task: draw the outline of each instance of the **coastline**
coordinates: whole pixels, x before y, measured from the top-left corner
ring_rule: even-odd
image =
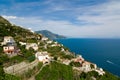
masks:
[[[75,54],[79,54],[81,55],[87,60],[96,64],[100,67],[101,67],[106,70],[118,76],[120,76],[120,73],[118,71],[120,67],[119,64],[120,59],[119,58],[120,55],[117,54],[117,56],[115,56],[115,53],[111,53],[110,55],[111,48],[110,51],[109,48],[115,47],[118,47],[118,45],[116,46],[116,42],[114,45],[110,44],[108,45],[110,46],[106,46],[104,45],[106,44],[102,44],[104,41],[105,40],[106,43],[107,40],[107,43],[111,43],[109,42],[114,41],[112,42],[116,41],[114,42],[118,41],[120,45],[119,39],[96,39],[86,38],[81,38],[83,39],[79,38],[69,38],[65,39],[57,39],[57,41],[61,43],[65,46],[69,48],[71,51],[77,53]],[[112,64],[108,63],[107,59],[108,60],[112,62],[116,64]],[[97,42],[95,41],[98,40],[98,42],[101,41],[99,42],[103,42],[96,45]],[[109,53],[110,54],[106,53],[108,48],[109,52],[108,50]],[[104,48],[100,48],[102,49],[99,48],[102,47],[103,47]],[[104,47],[102,46],[105,46],[106,47]],[[119,49],[118,52],[119,54]],[[95,48],[96,46],[96,50]],[[114,51],[113,49],[112,51]],[[73,45],[70,45],[71,44]],[[98,56],[100,57],[97,57]]]

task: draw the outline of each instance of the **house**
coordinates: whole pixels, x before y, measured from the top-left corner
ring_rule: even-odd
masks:
[[[94,66],[94,69],[97,69],[97,65],[93,63],[90,64]]]
[[[54,41],[47,41],[47,44],[50,44]]]
[[[35,38],[35,36],[31,36],[30,35],[26,36],[27,39],[31,39]]]
[[[10,45],[12,46],[4,46],[3,48],[3,52],[9,56],[7,57],[12,57],[17,55],[20,51],[20,49],[18,49],[14,46]]]
[[[42,37],[42,41],[45,41],[49,39],[45,37]]]
[[[70,55],[73,54],[69,51],[68,50],[64,51],[66,55]]]
[[[84,61],[82,64],[82,65],[81,69],[85,72],[87,72],[91,71],[91,65],[90,67],[91,63],[90,62]]]
[[[59,43],[55,41],[54,43],[57,44]]]
[[[61,48],[61,52],[64,52],[66,50],[63,48]]]
[[[10,43],[15,42],[13,38],[14,37],[9,36],[5,36],[4,39],[5,44],[6,43]]]
[[[96,73],[97,71],[99,75],[104,75],[105,73],[102,68],[95,69]]]
[[[56,44],[52,44],[51,47],[53,47],[58,46]]]
[[[60,44],[52,44],[51,47],[60,46]]]
[[[35,36],[37,37],[37,40],[41,40],[42,39],[42,35],[38,34],[40,35]]]
[[[51,59],[48,54],[47,52],[37,52],[35,55],[36,58],[41,62],[45,63],[49,63]]]
[[[35,43],[27,43],[26,45],[26,49],[29,50],[29,48],[33,48],[36,52],[38,49],[38,45]]]
[[[8,53],[6,54],[11,54],[15,52],[15,47],[13,46],[4,46],[3,48],[3,52]]]
[[[10,57],[16,56],[19,52],[21,50],[17,48],[17,44],[16,44],[14,39],[12,38],[14,37],[9,36],[5,36],[2,43],[0,44],[5,46],[3,46],[3,52],[9,56]]]
[[[63,62],[61,63],[68,65],[70,64],[71,60],[66,59],[61,61]]]
[[[19,42],[19,44],[23,46],[24,45],[26,45],[26,43],[24,42]]]
[[[46,45],[45,43],[44,48],[47,49],[47,44]]]
[[[9,36],[5,36],[2,43],[0,44],[5,45],[8,43],[13,44],[14,46],[15,42],[13,38],[14,37]]]
[[[80,62],[80,63],[84,62],[84,58],[80,55],[78,55],[75,59],[71,59],[75,62]]]

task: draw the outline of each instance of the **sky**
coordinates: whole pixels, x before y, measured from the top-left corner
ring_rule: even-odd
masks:
[[[69,37],[80,38],[120,38],[120,0],[0,0],[0,15],[7,19],[14,24],[21,26],[25,28],[30,28],[34,31],[43,30],[48,30],[58,34],[64,35]]]

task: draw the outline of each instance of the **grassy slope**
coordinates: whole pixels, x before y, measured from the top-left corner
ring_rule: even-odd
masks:
[[[36,76],[36,80],[73,80],[73,75],[72,68],[73,67],[69,66],[55,62],[52,62],[51,64],[44,67],[40,73]]]

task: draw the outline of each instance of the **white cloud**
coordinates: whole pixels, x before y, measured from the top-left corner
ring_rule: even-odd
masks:
[[[88,22],[103,23],[110,22],[108,21],[120,20],[120,3],[115,1],[114,1],[100,5],[96,6],[93,6],[90,10],[90,12],[88,9],[88,12],[85,12],[85,15],[78,16],[77,20],[78,19],[79,20],[83,20]],[[92,15],[90,14],[95,14],[93,13],[98,13],[98,15]]]
[[[25,18],[21,20],[21,17],[19,17],[15,19],[7,19],[9,20],[13,23],[17,25],[23,26],[28,29],[29,28],[30,28],[35,31],[39,30],[43,30],[46,29],[54,32],[60,34],[68,36],[73,36],[69,33],[73,32],[73,29],[75,29],[75,25],[74,25],[67,21],[63,21],[49,20],[45,20],[35,17],[25,17]]]
[[[16,19],[18,17],[14,16],[9,16],[3,15],[1,16],[7,19]]]
[[[120,2],[115,0],[116,1],[111,1],[111,2],[96,6],[94,6],[95,8],[90,9],[90,13],[88,9],[88,13],[87,11],[86,14],[82,15],[79,15],[77,18],[77,20],[82,21],[84,21],[90,24],[90,23],[94,23],[99,25],[88,25],[82,26],[85,28],[81,28],[82,32],[81,33],[89,37],[112,37],[110,38],[114,37],[118,38],[119,37],[120,39],[120,26],[119,28],[120,22]],[[92,15],[90,14],[95,14],[93,13],[98,13],[98,15]]]
[[[74,17],[74,16],[75,15],[77,21],[77,22],[81,22],[82,21],[88,24],[83,25],[73,24],[72,22],[65,20],[55,20],[45,19],[37,17],[23,17],[25,18],[18,17],[14,17],[6,16],[4,17],[8,19],[12,22],[22,26],[25,26],[25,28],[32,28],[32,30],[39,30],[46,29],[56,33],[61,34],[66,36],[75,37],[80,37],[97,38],[120,38],[120,26],[119,28],[120,22],[120,2],[117,0],[110,0],[110,2],[99,5],[89,6],[83,8],[83,9],[80,7],[71,9],[71,14],[74,14],[73,16],[71,16],[69,17]],[[79,15],[79,13],[82,13],[82,15]],[[83,10],[83,14],[82,12]]]
[[[2,15],[3,18],[10,20],[17,20],[18,19],[19,20],[23,20],[25,18],[23,17],[11,16],[6,15]]]

